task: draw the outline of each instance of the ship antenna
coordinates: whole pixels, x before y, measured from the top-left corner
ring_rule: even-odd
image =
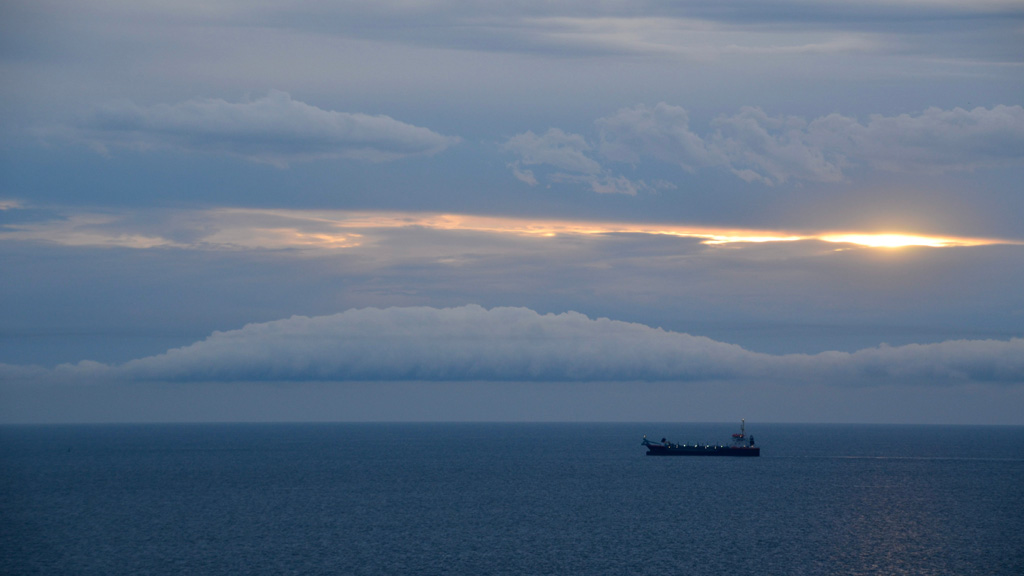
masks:
[[[745,434],[745,419],[741,419],[741,436],[744,436]]]

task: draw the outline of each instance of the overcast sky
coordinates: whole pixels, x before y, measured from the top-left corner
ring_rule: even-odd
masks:
[[[0,6],[0,422],[365,420],[770,421],[1024,424],[1024,0],[891,0],[841,4],[822,0],[478,2],[457,1],[13,1]]]

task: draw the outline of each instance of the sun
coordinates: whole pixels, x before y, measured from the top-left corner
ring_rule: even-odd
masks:
[[[935,247],[976,246],[987,242],[972,239],[922,236],[890,233],[880,234],[836,234],[822,235],[820,239],[827,242],[855,244],[868,247],[879,248],[896,248],[916,246]]]

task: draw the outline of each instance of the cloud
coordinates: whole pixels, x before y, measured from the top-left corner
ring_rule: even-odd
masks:
[[[797,117],[770,117],[758,108],[745,108],[735,116],[718,118],[712,125],[717,129],[711,138],[711,145],[729,158],[733,172],[747,170],[766,183],[781,183],[791,178],[812,181],[835,181],[843,178],[843,169],[856,168],[900,172],[928,172],[938,174],[953,171],[967,171],[1024,164],[1024,107],[999,105],[989,109],[979,107],[969,111],[959,108],[948,110],[930,108],[918,115],[904,114],[890,117],[873,114],[865,125],[836,113],[809,122]]]
[[[132,381],[605,381],[662,381],[767,380],[856,384],[935,384],[973,381],[1024,384],[1024,339],[971,341],[966,340],[895,347],[886,346],[849,353],[771,355],[751,352],[738,346],[703,337],[604,318],[594,319],[575,312],[543,315],[527,308],[484,308],[474,305],[442,309],[425,307],[351,310],[335,315],[315,317],[295,316],[284,320],[248,325],[238,330],[216,332],[203,341],[158,355],[111,366],[90,362],[57,366],[49,376],[79,379],[124,379]],[[0,371],[8,379],[40,378],[40,369],[4,365]]]
[[[110,210],[103,212],[78,212],[27,206],[36,219],[0,224],[0,243],[14,241],[75,247],[196,250],[209,251],[266,250],[299,253],[329,253],[361,251],[379,262],[402,251],[396,244],[403,235],[415,229],[417,253],[422,257],[427,247],[438,241],[438,249],[451,250],[450,240],[439,240],[447,232],[470,232],[478,239],[489,236],[501,246],[500,238],[605,237],[614,235],[643,236],[664,236],[695,239],[706,245],[818,242],[876,248],[923,246],[938,248],[1022,244],[1020,240],[941,235],[855,231],[805,231],[801,233],[783,229],[754,229],[624,221],[568,220],[426,212],[263,209],[228,207],[201,210]],[[641,186],[656,190],[672,187],[669,183],[655,181],[652,185],[604,175],[594,177],[553,174],[551,181],[586,182],[596,187],[607,186],[610,192],[636,194]],[[487,250],[475,243],[471,250],[480,255]],[[809,246],[805,249],[817,254],[821,247]]]
[[[925,171],[935,173],[954,171],[966,171],[1024,164],[1024,107],[999,105],[989,109],[979,107],[972,110],[929,108],[918,115],[903,114],[891,117],[872,115],[866,124],[835,114],[814,120],[806,127],[806,140],[819,149],[849,156],[851,160],[878,169],[892,171]]]
[[[600,155],[609,161],[636,164],[651,160],[678,165],[691,173],[701,169],[727,169],[742,180],[774,186],[792,180],[815,182],[835,182],[845,179],[848,171],[863,170],[940,173],[1024,165],[1024,107],[1000,105],[970,110],[930,108],[917,115],[904,114],[896,116],[871,115],[867,123],[835,113],[809,121],[795,116],[771,116],[757,107],[745,107],[732,116],[720,116],[711,123],[713,131],[702,137],[690,128],[687,110],[661,102],[653,107],[638,105],[597,120]]]
[[[513,175],[519,180],[531,186],[537,186],[538,182],[532,170],[521,168],[519,162],[514,162],[507,165],[513,172]]]
[[[123,227],[123,217],[110,214],[73,214],[65,218],[34,222],[13,223],[0,226],[0,240],[9,240],[50,243],[67,246],[112,247],[146,249],[172,247],[183,248],[188,246],[143,230],[138,227]]]
[[[609,160],[634,164],[639,163],[644,155],[662,161],[677,164],[691,172],[697,167],[724,163],[724,158],[713,158],[714,153],[700,136],[690,130],[688,113],[684,108],[660,103],[653,107],[643,105],[621,110],[611,116],[599,119],[595,122],[599,130],[601,155]]]
[[[560,173],[551,174],[549,178],[552,182],[585,184],[594,192],[601,194],[622,194],[634,196],[640,191],[648,191],[657,189],[640,180],[632,180],[620,175],[614,175],[609,171],[603,171],[602,174],[592,175],[584,175]]]
[[[397,0],[384,2],[278,7],[245,10],[264,26],[319,30],[327,34],[366,38],[376,41],[480,51],[540,53],[565,57],[601,55],[715,57],[737,53],[755,55],[860,51],[879,44],[878,37],[898,38],[901,44],[922,51],[982,52],[989,59],[1003,59],[1009,55],[990,37],[1013,38],[1022,10],[1014,0],[988,0],[970,3],[935,0],[872,1],[853,5],[824,1],[790,0],[757,1],[741,0],[711,3],[688,0],[673,2],[619,0],[599,3],[582,1],[509,3],[447,2],[409,2]],[[973,42],[940,42],[936,31],[971,29]]]
[[[549,165],[564,171],[587,174],[596,174],[602,171],[599,163],[584,154],[591,149],[585,138],[577,134],[567,133],[557,128],[551,128],[545,134],[539,136],[530,131],[513,136],[503,145],[504,149],[517,155],[521,163],[527,165]]]
[[[641,180],[635,181],[620,175],[615,175],[602,167],[600,163],[587,155],[593,148],[582,135],[565,132],[556,127],[539,136],[530,131],[513,136],[501,148],[518,156],[519,160],[508,165],[517,179],[531,186],[537,186],[538,179],[532,170],[523,170],[520,165],[546,166],[561,170],[547,176],[551,182],[585,184],[595,192],[601,194],[617,194],[636,195],[638,191],[655,189]]]
[[[146,107],[123,101],[101,107],[74,129],[74,136],[87,142],[101,152],[118,147],[141,149],[175,149],[193,152],[226,154],[284,167],[293,162],[340,158],[378,162],[438,153],[460,141],[457,137],[444,136],[428,129],[401,122],[390,117],[324,110],[291,98],[287,92],[273,90],[261,98],[234,103],[219,99],[196,99],[174,104],[159,104]]]
[[[737,176],[747,181],[758,181],[770,185],[782,183],[790,179],[823,182],[834,182],[842,179],[843,156],[833,151],[816,146],[809,142],[805,120],[793,117],[770,117],[758,108],[744,108],[736,115],[716,119],[712,124],[717,130],[709,139],[709,147],[717,152],[717,158],[724,158],[726,166]]]
[[[980,341],[960,340],[923,345],[914,344],[897,347],[885,346],[863,350],[850,354],[838,354],[837,360],[847,363],[850,371],[858,375],[890,377],[895,379],[956,380],[992,381],[1024,383],[1024,339],[1015,338],[1008,341],[984,340]]]

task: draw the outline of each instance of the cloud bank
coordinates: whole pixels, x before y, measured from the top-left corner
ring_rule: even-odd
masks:
[[[484,308],[474,305],[442,309],[424,307],[351,310],[331,316],[300,317],[249,325],[237,330],[216,332],[202,342],[114,366],[90,362],[59,366],[52,370],[19,366],[2,366],[2,373],[8,381],[52,377],[76,380],[121,379],[132,381],[537,381],[543,382],[773,380],[851,385],[986,382],[1024,385],[1024,339],[945,342],[895,347],[883,346],[851,353],[829,352],[813,355],[773,355],[757,353],[708,338],[604,318],[594,319],[575,312],[543,315],[527,308]]]
[[[1020,106],[999,106],[969,110],[929,108],[920,114],[891,116],[871,115],[866,123],[835,113],[809,121],[794,116],[771,116],[757,107],[745,107],[734,115],[717,117],[711,124],[712,131],[702,136],[691,129],[687,110],[661,102],[654,106],[638,105],[597,120],[598,140],[592,146],[584,136],[552,129],[542,138],[530,132],[515,136],[504,146],[525,164],[546,165],[561,171],[551,179],[555,181],[588,181],[596,174],[603,174],[605,179],[616,178],[594,158],[609,162],[635,165],[651,161],[673,164],[691,173],[703,169],[726,169],[745,181],[774,186],[790,181],[835,182],[843,180],[850,171],[920,172],[935,174],[1024,165],[1024,109]]]
[[[219,99],[196,99],[174,104],[161,104],[145,107],[126,101],[107,105],[98,109],[77,127],[75,136],[88,142],[102,153],[113,147],[128,147],[138,149],[175,149],[193,152],[226,154],[284,167],[293,162],[340,158],[379,162],[439,153],[458,142],[459,138],[442,135],[425,128],[401,122],[390,117],[324,110],[291,98],[287,92],[273,90],[261,98],[234,103]]]

